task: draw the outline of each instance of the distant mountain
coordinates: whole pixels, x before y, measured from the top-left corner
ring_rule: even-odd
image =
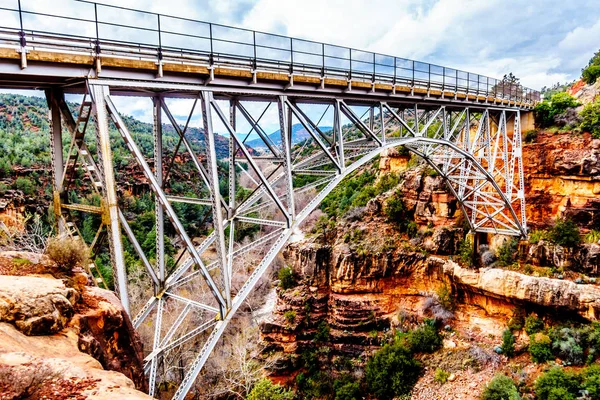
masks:
[[[304,128],[302,124],[299,123],[292,126],[292,145],[300,142],[311,137],[310,133]],[[266,148],[266,146],[261,138],[257,138],[250,141],[246,142],[246,145],[255,149],[259,149]],[[278,130],[268,135],[268,136],[274,144],[279,145],[281,144],[281,137],[280,130]],[[329,131],[333,128],[329,126],[319,126],[319,129],[324,133]]]

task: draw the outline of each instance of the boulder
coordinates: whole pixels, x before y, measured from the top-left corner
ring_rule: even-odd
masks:
[[[119,372],[103,370],[99,362],[90,356],[79,351],[77,347],[77,336],[69,331],[65,334],[46,336],[27,336],[20,332],[12,324],[0,323],[0,398],[76,399],[104,400],[121,399],[152,399],[148,395],[136,390],[132,381]]]
[[[13,323],[22,332],[27,335],[37,335],[52,334],[60,331],[67,325],[74,313],[73,306],[76,302],[78,297],[76,290],[67,287],[59,280],[52,278],[28,276],[1,276],[0,281],[0,321]]]

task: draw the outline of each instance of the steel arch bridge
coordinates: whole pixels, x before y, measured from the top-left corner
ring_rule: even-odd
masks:
[[[519,236],[527,235],[521,141],[521,113],[530,111],[540,94],[511,83],[423,63],[349,49],[346,55],[339,55],[337,46],[316,43],[318,51],[301,50],[307,41],[271,35],[279,45],[260,43],[268,34],[180,19],[208,26],[209,36],[193,36],[210,44],[208,49],[193,49],[165,44],[167,38],[194,35],[164,29],[167,22],[177,18],[78,1],[93,11],[92,17],[51,15],[20,8],[0,8],[0,14],[16,16],[17,25],[0,27],[0,86],[7,88],[33,88],[45,90],[50,110],[55,214],[62,234],[80,238],[77,215],[83,213],[101,215],[95,238],[87,244],[93,252],[104,237],[108,239],[117,291],[136,328],[149,330],[152,338],[145,362],[151,396],[156,394],[158,382],[171,376],[158,371],[179,357],[185,364],[185,375],[174,397],[183,400],[230,322],[281,249],[306,218],[342,180],[389,148],[402,146],[426,161],[446,182],[473,231]],[[125,211],[123,190],[116,181],[113,149],[117,140],[124,144],[153,196],[155,209],[156,253],[151,259],[131,227],[132,217]],[[146,97],[154,119],[152,154],[139,143],[117,105],[120,96]],[[149,285],[146,302],[129,304],[129,288],[141,283],[128,276],[123,243],[128,241]],[[176,204],[201,206],[211,233],[199,241],[188,232]],[[102,10],[142,13],[157,19],[157,28],[125,26],[102,18]],[[93,28],[89,34],[71,35],[44,27],[44,18],[88,23]],[[107,27],[157,33],[157,40],[151,43],[117,39],[101,31]],[[177,193],[170,185],[177,164],[187,164],[189,183],[198,189],[193,195]],[[164,231],[171,230],[180,256],[173,266],[166,262]],[[265,132],[263,118],[268,109],[275,110],[280,130],[277,139]],[[179,121],[170,104],[171,99],[187,99],[190,106],[187,118]],[[190,121],[202,117],[202,146],[190,134]],[[83,96],[79,110],[74,112],[65,99],[65,92]],[[293,125],[300,124],[309,136],[305,141],[293,142]],[[261,231],[250,240],[240,238],[235,233],[250,226]],[[263,150],[258,152],[245,144],[251,133],[259,137]],[[249,47],[250,51],[216,51],[225,44]],[[163,130],[170,123],[178,140],[171,144]],[[218,124],[224,127],[227,150],[213,128]],[[83,199],[93,193],[102,199],[100,205],[91,205]],[[28,17],[39,21],[42,31],[26,27]],[[232,33],[250,33],[250,40],[232,39]],[[322,129],[322,119],[334,121],[331,129]],[[71,142],[63,148],[63,125]],[[192,350],[192,355],[181,356],[181,349]],[[83,172],[84,184],[74,185]]]

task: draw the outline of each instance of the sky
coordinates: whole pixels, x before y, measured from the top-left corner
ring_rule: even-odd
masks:
[[[117,5],[164,14],[290,36],[422,61],[499,78],[510,72],[520,78],[522,85],[536,89],[556,83],[572,81],[580,76],[581,70],[600,47],[600,1],[596,0],[310,0],[172,0],[165,1],[145,0],[99,0],[100,3]],[[22,0],[22,4],[33,11],[54,12],[58,10],[77,16],[90,11],[68,6],[72,0],[37,1]],[[122,112],[150,121],[152,117],[141,100],[122,102]],[[123,12],[113,17],[130,24],[153,27],[155,17]],[[182,114],[192,105],[174,102],[175,114]],[[265,119],[269,126],[276,126],[277,114],[269,112]],[[190,24],[186,29],[192,32],[201,32],[205,26]],[[0,0],[0,7],[11,6],[17,0]],[[257,113],[260,105],[253,105]],[[322,124],[329,124],[326,116]],[[66,24],[64,29],[75,29]],[[10,20],[6,14],[0,18]],[[90,5],[80,4],[84,9]]]

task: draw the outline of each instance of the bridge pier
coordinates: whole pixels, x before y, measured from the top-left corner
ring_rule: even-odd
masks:
[[[522,110],[520,113],[520,119],[521,131],[524,132],[530,131],[535,129],[535,125],[534,112],[530,110]]]

